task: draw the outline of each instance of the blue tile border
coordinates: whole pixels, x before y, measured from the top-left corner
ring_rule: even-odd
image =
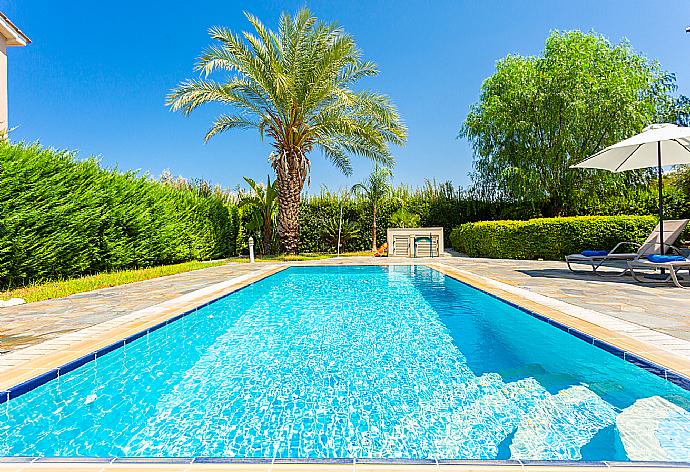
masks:
[[[594,338],[592,342],[594,346],[604,350],[614,355],[615,356],[625,360],[626,351],[625,351],[610,344],[606,343]]]
[[[255,458],[233,457],[102,457],[43,457],[21,456],[0,456],[0,463],[109,463],[132,464],[246,464],[357,464],[438,465],[512,465],[582,467],[606,467],[610,466],[690,468],[690,462],[621,462],[599,461],[551,461],[430,459],[366,458]],[[56,369],[49,371],[4,391],[0,391],[0,404],[22,395],[83,365],[107,354],[184,317],[196,311],[266,279],[281,271],[278,271],[204,303],[164,321],[72,361]],[[492,293],[474,286],[450,275],[429,267],[439,273],[515,308],[533,317],[549,324],[598,348],[602,349],[649,372],[690,391],[690,379],[635,354],[624,351],[612,345],[543,315],[504,299]]]
[[[473,466],[477,465],[481,466],[494,465],[502,465],[521,466],[523,461],[517,460],[494,460],[464,459],[438,459],[437,462],[439,466],[450,465],[448,466],[456,465]]]
[[[690,462],[673,462],[661,461],[657,462],[651,461],[633,461],[629,462],[615,461],[605,461],[606,464],[611,467],[629,467],[638,468],[638,469],[642,467],[647,468],[657,468],[661,467],[668,468],[690,468]]]
[[[0,456],[0,463],[30,463],[36,461],[39,457],[31,456]]]
[[[263,465],[268,464],[322,464],[327,465],[339,464],[346,465],[353,464],[414,466],[420,465],[455,466],[491,466],[568,467],[616,467],[651,468],[668,467],[685,469],[690,468],[690,462],[662,462],[634,461],[628,462],[606,461],[556,461],[522,460],[430,459],[376,458],[275,458],[261,457],[255,458],[245,457],[124,457],[66,457],[0,456],[0,463],[47,463],[65,464],[72,463],[87,464],[91,463],[128,464],[253,464]]]
[[[667,380],[679,386],[680,387],[690,391],[690,379],[687,378],[672,371],[668,370],[666,372],[666,380]]]
[[[109,461],[114,464],[191,464],[195,459],[191,457],[118,457]]]
[[[70,372],[83,365],[87,363],[95,360],[98,352],[93,352],[72,361],[58,368],[59,375],[63,375]]]
[[[113,458],[107,457],[66,457],[58,456],[52,457],[40,457],[36,458],[33,462],[38,463],[68,463],[72,462],[79,463],[108,463],[112,462]]]
[[[550,318],[514,303],[486,290],[477,287],[456,277],[449,273],[445,273],[427,265],[428,268],[437,272],[471,288],[487,295],[519,310],[533,317],[549,324],[571,335],[608,352],[613,355],[622,359],[644,370],[662,378],[686,390],[690,391],[690,379],[670,369],[664,367],[633,353],[625,351],[605,341],[593,337]]]
[[[333,464],[352,465],[356,462],[354,458],[282,458],[277,457],[273,459],[273,464]]]
[[[666,371],[667,371],[664,367],[643,358],[638,355],[626,352],[624,354],[624,360],[633,364],[640,368],[660,377],[667,379]]]
[[[8,401],[30,391],[43,384],[55,379],[59,376],[59,369],[53,369],[29,380],[19,384],[13,387],[7,391],[6,401]],[[2,403],[2,399],[0,399],[0,403]]]
[[[100,357],[116,349],[120,348],[124,346],[125,342],[124,340],[120,340],[101,349],[96,353],[96,357]]]
[[[519,460],[520,463],[525,466],[533,467],[546,466],[550,467],[557,466],[563,466],[567,467],[571,466],[582,467],[601,467],[608,468],[607,462],[603,461],[556,461],[534,460]]]
[[[574,336],[590,344],[594,344],[594,338],[591,336],[576,329],[571,329],[567,331]]]
[[[396,465],[436,465],[440,462],[435,459],[415,459],[393,458],[356,458],[354,461],[355,464],[367,464]]]
[[[204,456],[200,457],[195,457],[191,463],[198,464],[272,464],[274,459],[270,458],[253,458],[231,457],[213,457]]]
[[[116,342],[99,349],[42,374],[14,386],[4,391],[0,391],[0,404],[4,403],[20,396],[46,383],[74,370],[107,354],[120,348],[169,324],[193,313],[200,309],[254,285],[286,269],[282,269],[265,276],[258,280],[249,283],[220,296],[214,298],[200,305],[185,311],[155,325],[145,329]]]

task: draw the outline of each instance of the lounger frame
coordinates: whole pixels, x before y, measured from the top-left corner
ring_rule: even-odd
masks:
[[[690,276],[690,260],[682,261],[677,261],[661,263],[655,263],[647,260],[645,261],[628,261],[627,263],[628,269],[636,282],[649,282],[652,280],[644,277],[644,275],[638,272],[636,274],[635,269],[649,269],[660,270],[665,274],[664,270],[668,271],[666,278],[652,281],[654,282],[665,283],[672,281],[675,286],[686,289],[690,289],[690,287],[683,286],[678,279],[678,273],[682,270],[687,270]],[[639,278],[641,274],[643,277]]]

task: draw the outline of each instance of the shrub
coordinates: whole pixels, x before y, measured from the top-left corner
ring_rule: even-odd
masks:
[[[327,220],[325,225],[322,229],[322,235],[324,242],[328,244],[331,251],[338,251],[338,243],[340,243],[341,250],[348,247],[351,241],[357,238],[361,232],[358,224],[345,219],[341,221],[337,218],[332,218]]]
[[[654,216],[592,216],[586,217],[542,218],[523,221],[486,221],[463,224],[451,232],[451,241],[454,248],[472,257],[504,258],[509,259],[539,259],[558,260],[564,258],[566,254],[577,253],[586,249],[610,249],[620,241],[643,242],[650,233],[657,221]]]
[[[76,160],[74,154],[42,148],[38,145],[4,144],[0,145],[0,286],[7,288],[35,281],[73,277],[98,272],[235,256],[239,219],[237,211],[207,186],[190,186],[183,188],[163,184],[149,178],[102,168],[95,159]]]

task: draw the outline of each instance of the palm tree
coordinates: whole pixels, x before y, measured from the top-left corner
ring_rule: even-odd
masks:
[[[267,136],[271,139],[273,148],[269,158],[276,175],[279,204],[278,231],[283,249],[289,253],[297,253],[299,238],[299,208],[302,191],[312,163],[308,156],[315,148],[346,174],[351,174],[350,155],[363,156],[387,165],[394,162],[388,144],[402,145],[406,138],[406,130],[395,107],[387,96],[351,88],[360,78],[377,75],[378,71],[374,63],[364,60],[352,37],[337,25],[320,22],[306,9],[301,9],[293,17],[282,13],[277,31],[269,30],[254,16],[245,13],[254,30],[241,36],[221,27],[210,28],[210,36],[218,43],[209,47],[199,59],[196,67],[202,74],[202,78],[183,82],[169,93],[167,105],[187,115],[202,104],[214,102],[229,106],[233,112],[218,116],[206,134],[205,139],[230,129],[257,129],[262,139]],[[224,82],[209,80],[208,76],[218,70],[227,72]]]
[[[277,209],[277,195],[275,181],[271,182],[270,176],[268,176],[266,185],[257,184],[253,179],[246,177],[243,178],[249,185],[251,190],[251,194],[242,196],[240,200],[239,206],[245,208],[249,207],[254,211],[248,229],[253,229],[261,231],[261,236],[264,254],[270,254]]]
[[[352,222],[347,219],[341,219],[337,217],[333,217],[324,221],[322,229],[322,238],[328,243],[330,247],[335,249],[339,253],[347,249],[349,242],[358,237],[359,235],[360,227],[356,222]]]
[[[376,164],[374,169],[364,182],[356,184],[352,187],[352,192],[358,194],[363,195],[369,202],[372,206],[373,212],[372,245],[372,251],[377,251],[377,239],[376,235],[377,227],[377,208],[380,201],[390,193],[391,187],[389,180],[392,175],[390,169],[386,167],[380,167]]]

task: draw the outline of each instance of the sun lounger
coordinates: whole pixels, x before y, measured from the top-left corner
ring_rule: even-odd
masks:
[[[647,256],[651,254],[658,254],[660,250],[660,229],[658,224],[643,244],[631,242],[620,242],[611,250],[605,254],[597,255],[591,255],[587,253],[573,254],[566,256],[565,260],[570,270],[576,273],[576,270],[572,268],[571,264],[575,263],[591,265],[593,273],[598,273],[597,271],[602,265],[606,267],[606,263],[621,261],[625,262],[642,260]],[[685,219],[683,220],[670,220],[664,221],[664,230],[663,241],[666,252],[680,253],[678,249],[671,245],[676,241],[690,220]],[[622,275],[630,271],[629,267],[620,272],[612,275]],[[633,249],[637,252],[621,252],[625,249]]]
[[[636,273],[634,269],[651,269],[655,271],[660,270],[662,277],[651,279],[656,282],[665,282],[672,281],[677,287],[684,288],[690,288],[682,285],[679,280],[678,273],[682,270],[687,270],[690,276],[690,259],[686,258],[679,260],[656,262],[649,260],[642,260],[628,261],[627,264],[629,270],[634,279],[639,282],[646,282],[651,281],[649,277],[640,278],[641,273]]]

